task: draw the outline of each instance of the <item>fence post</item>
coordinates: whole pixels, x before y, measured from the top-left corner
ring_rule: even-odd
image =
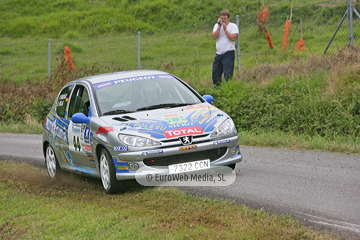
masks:
[[[50,80],[51,70],[51,39],[48,39],[48,80]]]
[[[240,72],[240,28],[239,19],[239,15],[236,15],[236,23],[238,27],[239,31],[238,37],[236,41],[237,45],[236,50],[237,48],[237,70],[239,74]]]
[[[139,30],[138,32],[138,69],[141,69],[141,65],[139,64],[141,64],[140,60],[141,52],[140,54],[141,40],[140,42],[141,38],[141,34]]]
[[[353,28],[353,5],[352,0],[349,0],[348,6],[349,22],[349,43],[352,48],[354,45]]]

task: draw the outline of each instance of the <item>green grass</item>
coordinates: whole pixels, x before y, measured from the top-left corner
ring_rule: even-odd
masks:
[[[128,191],[115,195],[108,195],[103,192],[100,182],[64,173],[55,180],[49,178],[45,169],[22,163],[0,161],[0,239],[7,239],[172,239],[280,239],[337,239],[336,237],[322,234],[305,228],[286,215],[282,216],[270,215],[262,210],[254,210],[232,202],[190,196],[174,188],[151,187],[143,187],[132,182],[128,183]]]
[[[222,9],[228,9],[232,12],[233,16],[238,15],[242,16],[252,14],[257,14],[261,3],[260,1],[241,0],[214,1],[210,0],[198,1],[160,0],[143,0],[139,1],[121,0],[88,1],[80,0],[62,0],[54,2],[43,0],[4,0],[0,8],[0,37],[10,37],[14,39],[18,38],[31,37],[38,39],[43,39],[53,38],[57,39],[72,35],[86,38],[89,37],[109,35],[116,33],[135,33],[138,31],[154,31],[187,26],[196,23],[214,21]],[[291,1],[285,0],[261,1],[267,5],[271,11],[287,9],[287,17],[289,14],[289,10],[291,6]],[[301,6],[322,2],[318,0],[294,0],[292,3],[295,8]],[[340,4],[335,1],[329,1],[331,6]],[[332,17],[330,12],[328,18]],[[312,10],[309,7],[307,11]]]
[[[360,153],[360,145],[359,143],[360,139],[355,140],[351,138],[343,136],[335,137],[330,139],[318,135],[312,136],[301,134],[286,133],[278,131],[274,132],[247,132],[246,131],[239,133],[240,144],[244,146],[274,147],[276,148],[295,149],[311,150],[332,152],[347,153]]]

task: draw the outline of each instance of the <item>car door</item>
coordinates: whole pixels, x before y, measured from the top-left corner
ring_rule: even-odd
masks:
[[[74,123],[70,118],[76,113],[84,113],[87,117],[91,117],[91,111],[89,91],[85,85],[81,84],[77,84],[74,89],[71,95],[69,103],[68,115],[67,118],[69,123],[68,132],[68,142],[69,140],[68,150],[70,154],[76,171],[79,171],[92,174],[93,170],[88,168],[95,168],[95,163],[90,142],[90,137],[91,131],[90,124],[82,123]]]
[[[51,131],[53,140],[53,144],[55,152],[59,159],[59,163],[62,168],[67,168],[67,169],[71,168],[72,163],[72,159],[68,152],[68,144],[69,146],[68,137],[68,132],[69,122],[67,118],[68,111],[68,106],[70,95],[74,87],[74,84],[70,84],[72,85],[65,86],[60,92],[56,100],[56,107],[54,112],[51,111],[51,115],[49,119],[51,122]]]

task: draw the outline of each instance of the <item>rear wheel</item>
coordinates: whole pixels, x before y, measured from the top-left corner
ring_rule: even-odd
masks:
[[[101,151],[100,160],[100,172],[102,184],[104,189],[106,193],[111,194],[115,193],[119,191],[119,182],[116,178],[116,176],[114,164],[112,158],[110,154],[106,149],[102,149]]]
[[[59,167],[55,153],[51,145],[49,143],[46,148],[45,155],[45,160],[47,168],[48,173],[51,178],[53,178],[55,177],[57,172],[59,169]]]

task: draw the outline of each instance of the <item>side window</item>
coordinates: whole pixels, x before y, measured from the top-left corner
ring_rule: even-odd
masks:
[[[58,116],[64,118],[65,116],[66,107],[69,99],[69,96],[73,87],[73,85],[66,87],[60,92],[60,93],[57,100],[57,106],[56,111]]]
[[[90,103],[89,95],[87,90],[84,86],[80,85],[77,85],[74,90],[71,96],[69,106],[69,113],[68,117],[71,118],[73,114],[78,113],[84,113],[87,117],[88,115],[88,111]]]

